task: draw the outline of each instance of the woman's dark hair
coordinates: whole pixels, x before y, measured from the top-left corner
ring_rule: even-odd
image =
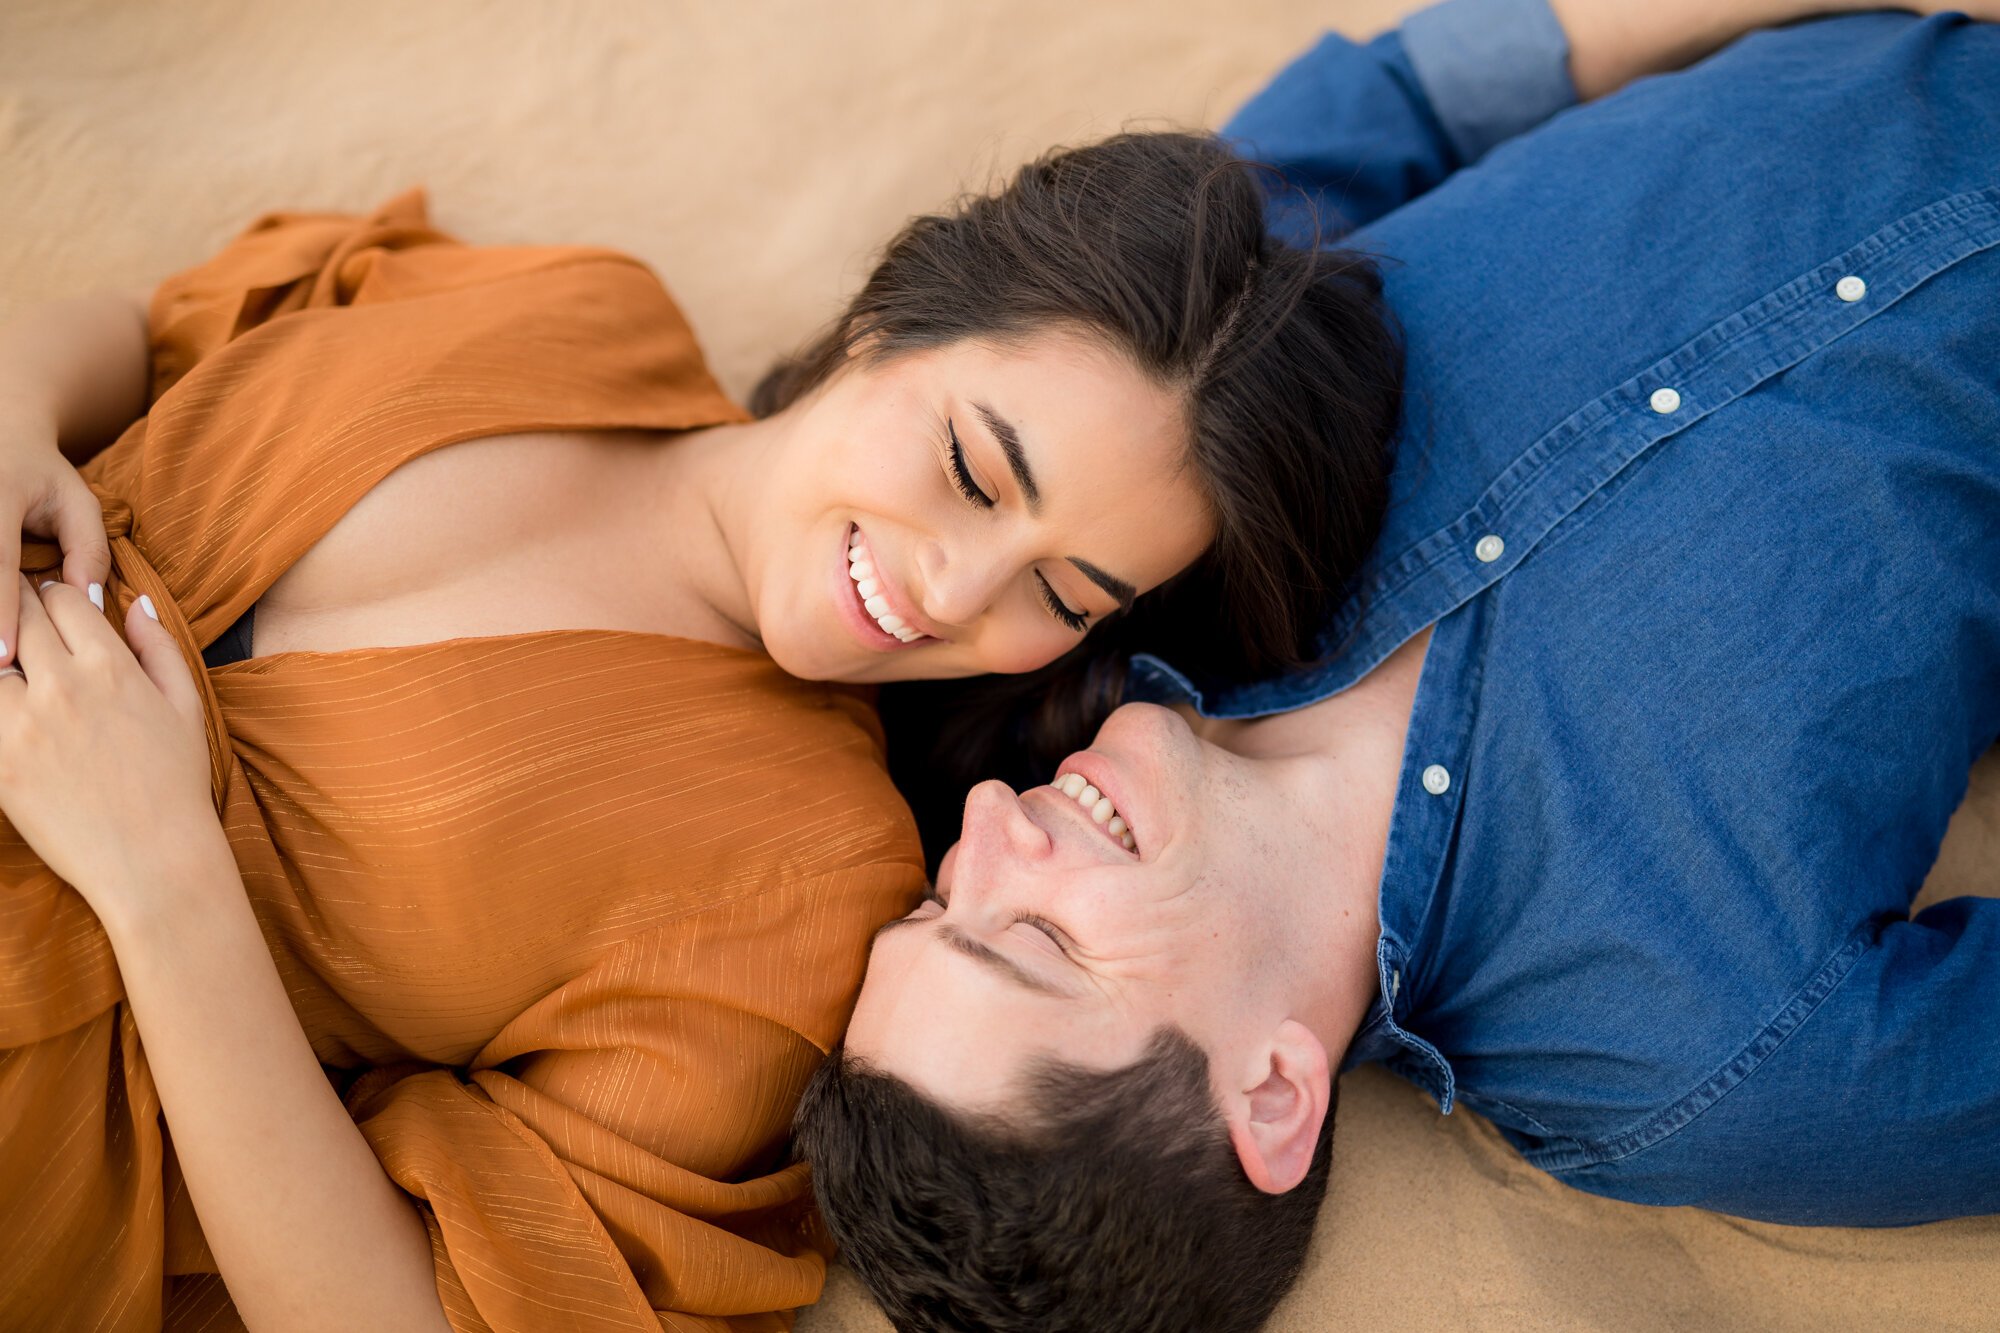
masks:
[[[1106,1072],[1050,1062],[1031,1072],[1021,1092],[1022,1107],[1008,1118],[966,1115],[836,1049],[808,1085],[794,1123],[798,1151],[812,1166],[815,1196],[844,1259],[903,1333],[1253,1333],[1301,1273],[1328,1181],[1337,1092],[1334,1085],[1310,1169],[1299,1185],[1281,1194],[1264,1194],[1246,1178],[1211,1088],[1208,1058],[1183,1032],[1167,1026],[1134,1065]]]
[[[1055,326],[1082,330],[1126,354],[1141,371],[1184,398],[1190,468],[1217,525],[1213,545],[1192,567],[1103,624],[1061,660],[1022,675],[890,686],[882,697],[893,771],[916,807],[934,856],[955,829],[963,791],[982,777],[1044,782],[1062,757],[1085,743],[1121,695],[1129,655],[1148,651],[1199,677],[1245,680],[1299,666],[1314,657],[1316,630],[1376,537],[1384,513],[1402,364],[1374,261],[1354,251],[1291,248],[1265,233],[1267,171],[1236,157],[1212,134],[1126,133],[1086,147],[1052,152],[1022,168],[1003,190],[909,222],[845,312],[801,353],[773,368],[751,394],[751,411],[768,417],[817,388],[854,354],[877,359],[972,338],[1003,341]]]

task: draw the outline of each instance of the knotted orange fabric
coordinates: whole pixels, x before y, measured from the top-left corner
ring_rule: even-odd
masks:
[[[776,1330],[819,1292],[827,1246],[784,1142],[796,1095],[847,1019],[873,927],[911,907],[924,882],[914,827],[885,775],[874,716],[844,692],[791,680],[760,654],[658,635],[607,631],[534,632],[385,649],[272,655],[204,672],[198,655],[368,490],[403,462],[456,441],[533,430],[688,429],[742,418],[709,377],[688,327],[648,269],[614,252],[575,248],[471,249],[430,228],[414,191],[367,217],[275,214],[155,295],[153,408],[87,470],[113,539],[113,614],[148,592],[207,688],[216,798],[249,894],[304,1031],[390,1175],[422,1202],[450,1322],[459,1330]],[[0,823],[0,1326],[73,1331],[239,1327],[182,1187],[109,946],[90,909]],[[24,555],[31,572],[57,564],[45,544]]]

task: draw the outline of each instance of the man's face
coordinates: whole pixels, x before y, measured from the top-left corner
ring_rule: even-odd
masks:
[[[1278,938],[1287,923],[1258,889],[1311,871],[1310,840],[1291,836],[1277,803],[1258,799],[1266,784],[1259,765],[1199,740],[1173,712],[1140,704],[1118,709],[1089,748],[1061,766],[1094,786],[1128,828],[1135,846],[1126,849],[1109,812],[1087,808],[1059,782],[1017,794],[993,781],[969,795],[960,842],[944,857],[933,898],[879,933],[846,1042],[847,1051],[949,1106],[998,1111],[1011,1105],[1019,1073],[1041,1056],[1105,1070],[1132,1063],[1163,1024],[1175,1024],[1207,1052],[1218,1084],[1240,1077],[1231,1056],[1287,1016]],[[1262,1080],[1253,1052],[1245,1052],[1241,1077]]]

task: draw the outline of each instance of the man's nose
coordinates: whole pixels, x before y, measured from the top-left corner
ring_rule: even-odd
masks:
[[[1046,858],[1054,848],[1046,832],[1028,817],[1016,793],[1003,782],[987,781],[972,789],[967,796],[960,838],[953,851],[951,873],[953,902],[962,890],[969,890],[978,898],[1000,893],[1021,868]]]

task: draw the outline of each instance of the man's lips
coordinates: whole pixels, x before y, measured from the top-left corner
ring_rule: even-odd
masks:
[[[1077,812],[1095,830],[1126,854],[1137,855],[1142,824],[1126,801],[1133,794],[1120,774],[1100,755],[1087,750],[1070,756],[1059,766],[1056,783],[1042,789]],[[1096,800],[1109,800],[1113,812],[1101,823],[1079,798],[1090,796],[1092,787],[1097,791]],[[1066,790],[1063,784],[1067,775],[1073,775],[1087,785],[1075,794]],[[1124,844],[1127,836],[1134,841],[1130,848]]]

